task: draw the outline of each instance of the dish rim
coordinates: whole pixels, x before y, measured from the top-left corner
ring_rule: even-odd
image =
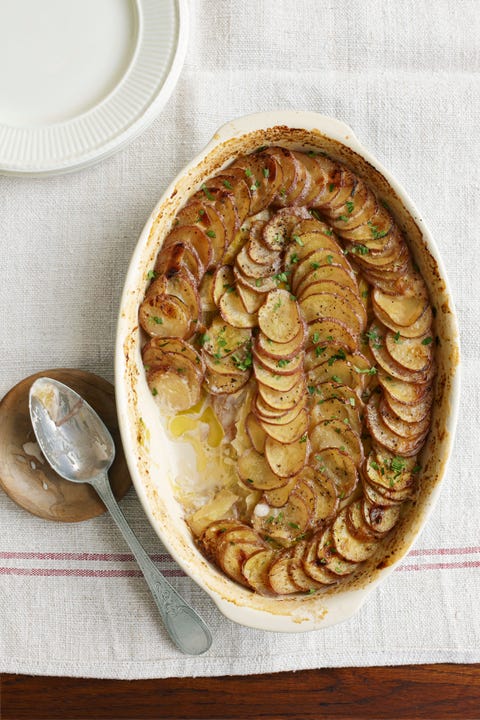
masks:
[[[133,483],[150,523],[170,554],[190,577],[208,593],[222,613],[235,622],[258,629],[287,632],[297,632],[327,627],[350,618],[356,613],[376,587],[385,580],[403,559],[429,519],[439,495],[451,454],[457,421],[460,395],[460,362],[457,318],[446,271],[435,241],[415,205],[401,185],[359,141],[350,127],[341,121],[312,112],[290,110],[257,113],[232,120],[219,128],[207,145],[185,166],[169,185],[156,205],[146,223],[131,258],[121,299],[115,355],[115,385],[120,428],[126,456],[132,476]],[[302,610],[286,614],[280,610],[274,613],[247,606],[238,597],[242,592],[232,592],[229,598],[208,585],[199,570],[180,553],[166,530],[161,529],[152,509],[152,498],[140,473],[132,440],[129,412],[128,388],[124,388],[126,367],[125,363],[126,343],[134,330],[127,324],[125,311],[138,278],[138,268],[160,210],[175,193],[179,182],[201,164],[214,150],[238,137],[279,127],[318,133],[349,148],[380,174],[399,199],[419,231],[426,250],[433,259],[449,305],[451,335],[449,339],[457,358],[450,363],[450,410],[444,422],[447,438],[443,440],[442,465],[436,482],[427,495],[419,519],[408,528],[401,544],[403,548],[387,566],[376,569],[375,576],[364,585],[352,590],[344,590],[323,599],[316,611],[310,599],[302,598]],[[279,607],[287,607],[286,601],[278,599]]]

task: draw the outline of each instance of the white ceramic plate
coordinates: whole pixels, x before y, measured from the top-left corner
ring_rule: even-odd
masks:
[[[336,120],[311,112],[281,111],[256,114],[232,121],[218,130],[209,144],[177,177],[166,190],[146,224],[131,261],[122,298],[116,345],[116,392],[119,421],[125,453],[135,488],[153,527],[168,550],[183,569],[208,593],[226,616],[241,624],[267,630],[293,632],[323,628],[347,619],[357,612],[372,590],[390,574],[406,554],[426,522],[437,499],[451,449],[456,423],[459,398],[459,355],[457,322],[444,268],[434,241],[414,204],[401,186],[362,145],[348,126]],[[230,580],[202,556],[193,541],[173,492],[173,479],[180,475],[185,466],[186,444],[170,441],[161,421],[159,409],[147,385],[141,358],[138,311],[159,246],[171,226],[177,211],[199,186],[239,155],[251,152],[260,146],[275,144],[301,150],[324,150],[335,159],[342,161],[367,180],[375,190],[388,200],[389,207],[406,234],[409,246],[428,286],[433,303],[437,309],[434,329],[440,343],[437,349],[437,384],[431,431],[419,459],[422,466],[422,480],[416,497],[379,553],[366,562],[361,573],[343,584],[311,597],[268,598],[251,592]]]
[[[48,175],[72,171],[96,162],[118,150],[140,133],[160,112],[175,86],[185,57],[187,41],[187,21],[186,0],[0,0],[0,172],[6,174]]]

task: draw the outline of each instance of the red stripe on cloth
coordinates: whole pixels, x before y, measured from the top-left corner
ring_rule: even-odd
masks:
[[[59,560],[96,561],[103,561],[107,562],[111,561],[124,562],[135,561],[134,555],[127,553],[83,553],[67,552],[63,553],[53,552],[21,552],[8,551],[4,552],[0,552],[0,559],[20,559]],[[154,554],[150,556],[154,561],[163,562],[173,562],[173,558],[167,554]]]
[[[465,562],[439,563],[430,563],[415,565],[401,565],[395,569],[398,571],[415,571],[432,570],[455,569],[480,568],[480,561],[463,561]]]
[[[469,546],[471,547],[449,548],[437,548],[412,550],[407,556],[414,557],[422,556],[443,555],[454,555],[473,554],[480,553],[480,547]]]
[[[45,577],[56,577],[60,576],[71,577],[105,577],[109,578],[122,577],[142,577],[141,570],[117,570],[113,569],[109,570],[93,570],[82,568],[71,569],[31,568],[12,568],[0,567],[0,575],[40,576]],[[185,573],[180,570],[166,569],[161,572],[166,577],[185,577]]]

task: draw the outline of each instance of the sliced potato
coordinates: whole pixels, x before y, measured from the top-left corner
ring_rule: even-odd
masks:
[[[288,566],[288,570],[290,578],[299,591],[311,593],[316,590],[324,587],[323,583],[316,581],[305,573],[303,566],[303,559],[308,543],[304,540],[296,542],[291,559]]]
[[[244,309],[249,314],[256,314],[265,301],[266,293],[260,293],[244,283],[241,279],[236,279],[236,288]]]
[[[325,585],[333,585],[339,581],[339,577],[325,567],[325,563],[320,559],[319,561],[317,554],[318,546],[324,534],[320,534],[320,539],[316,534],[314,537],[308,544],[303,557],[303,569],[306,574],[313,579],[318,582]]]
[[[366,422],[373,439],[382,447],[397,455],[405,457],[410,457],[418,454],[425,441],[426,433],[419,436],[415,436],[412,440],[400,437],[390,430],[385,424],[379,413],[379,398],[372,395],[366,407]]]
[[[332,480],[335,485],[339,499],[342,500],[348,498],[353,492],[357,486],[358,482],[358,475],[355,463],[345,450],[341,450],[335,447],[331,448],[327,447],[322,449],[320,452],[313,455],[313,460],[318,471],[324,476]]]
[[[257,317],[256,313],[247,313],[238,294],[235,290],[231,292],[225,292],[220,299],[219,308],[222,318],[231,325],[238,328],[252,328],[256,326],[257,322]]]
[[[319,248],[303,255],[301,251],[299,253],[298,245],[292,243],[288,249],[285,258],[285,266],[292,270],[292,288],[295,294],[303,282],[311,282],[321,278],[321,268],[327,265],[336,265],[342,267],[347,273],[351,272],[351,268],[341,251],[328,248]]]
[[[312,518],[311,513],[304,499],[293,490],[289,496],[287,503],[280,508],[269,508],[267,515],[258,516],[254,511],[253,520],[254,526],[259,534],[266,539],[267,537],[274,540],[279,544],[284,546],[292,544],[295,540],[308,531],[311,525]]]
[[[350,503],[347,510],[346,519],[348,530],[355,538],[363,542],[372,542],[373,540],[380,539],[381,535],[374,532],[372,528],[367,524],[363,516],[362,501],[358,499]]]
[[[435,369],[434,363],[428,364],[425,370],[421,371],[410,370],[396,361],[390,354],[387,349],[385,343],[385,329],[377,322],[370,327],[369,334],[369,343],[370,349],[377,363],[384,371],[388,376],[411,383],[423,383],[429,381],[433,376]]]
[[[214,207],[198,201],[191,201],[181,210],[177,214],[175,219],[176,227],[187,225],[188,226],[199,226],[207,235],[210,240],[212,253],[210,266],[214,267],[220,262],[226,247],[226,229],[223,220],[220,215]]]
[[[173,228],[167,236],[161,249],[160,254],[162,254],[164,248],[173,243],[181,243],[186,247],[194,250],[205,270],[211,267],[213,253],[211,239],[198,225],[181,225]]]
[[[370,541],[364,541],[357,538],[351,533],[348,527],[346,518],[348,510],[348,505],[338,515],[332,527],[332,536],[335,549],[340,556],[351,562],[362,562],[372,556],[377,549],[379,542],[373,539]]]
[[[256,361],[253,365],[255,377],[259,385],[263,385],[277,392],[287,392],[293,389],[297,385],[302,382],[304,377],[302,369],[293,374],[284,375],[279,375],[266,368]]]
[[[289,241],[293,229],[300,219],[309,217],[309,213],[303,208],[294,208],[290,207],[276,211],[263,228],[262,239],[264,246],[270,250],[276,252],[283,249]]]
[[[387,314],[382,311],[378,306],[374,305],[373,308],[375,314],[380,321],[395,333],[399,332],[404,337],[412,338],[417,337],[421,337],[431,333],[431,327],[433,319],[432,310],[428,305],[423,313],[416,322],[407,327],[396,325]]]
[[[311,273],[306,274],[301,281],[296,286],[296,294],[298,298],[311,294],[311,290],[312,286],[325,281],[330,281],[335,282],[339,285],[350,288],[358,296],[358,283],[353,273],[348,272],[345,268],[338,264],[334,264],[332,259],[332,262],[318,267]]]
[[[313,456],[320,454],[321,456],[323,450],[327,448],[338,448],[348,454],[352,459],[358,468],[363,460],[363,445],[357,433],[341,421],[332,420],[323,422],[311,429],[309,434]]]
[[[357,313],[357,309],[352,307],[347,299],[341,294],[323,292],[308,297],[299,303],[303,317],[308,324],[322,319],[329,318],[337,320],[345,324],[351,331],[354,336],[358,335],[364,330],[365,322],[361,314]]]
[[[183,266],[192,274],[197,284],[201,281],[205,271],[205,267],[201,262],[195,250],[192,246],[188,247],[182,242],[171,242],[167,245],[162,247],[162,250],[157,257],[154,268],[154,272],[158,275],[166,275],[179,272]],[[195,228],[191,228],[193,231],[198,230]]]
[[[302,202],[306,207],[310,207],[313,203],[315,199],[323,189],[325,175],[323,170],[315,159],[314,153],[311,154],[302,152],[300,153],[295,153],[296,158],[303,164],[310,178],[309,186],[307,191],[303,193]]]
[[[253,261],[247,251],[247,245],[244,245],[235,258],[235,263],[242,275],[255,280],[272,276],[279,272],[281,260],[279,254],[274,257],[272,261],[262,264]]]
[[[186,410],[197,404],[200,399],[203,376],[191,361],[173,352],[163,365],[157,365],[147,373],[147,382],[152,394],[162,407],[177,411]]]
[[[288,483],[280,488],[278,488],[271,490],[265,491],[263,497],[265,501],[269,506],[277,508],[283,507],[287,502],[291,492],[294,490],[297,480],[296,476],[288,479]]]
[[[261,595],[267,595],[271,594],[271,589],[268,582],[269,569],[275,557],[274,551],[267,549],[260,549],[248,557],[244,562],[241,569],[242,574],[249,586]]]
[[[236,351],[244,346],[250,341],[251,335],[250,329],[234,327],[225,322],[221,317],[216,316],[203,336],[203,350],[216,359],[220,359]]]
[[[216,306],[218,306],[223,295],[228,291],[235,287],[235,284],[232,267],[228,265],[222,265],[217,268],[213,275],[212,294],[213,300]]]
[[[208,271],[203,277],[199,287],[200,307],[204,320],[211,313],[215,312],[216,308],[216,305],[213,299],[213,275],[212,271]]]
[[[180,338],[176,337],[157,338],[149,339],[142,349],[142,359],[144,364],[149,370],[154,368],[155,366],[164,362],[166,353],[176,353],[187,358],[203,372],[204,368],[202,358],[192,345]]]
[[[339,555],[336,550],[334,545],[331,526],[328,526],[319,538],[317,546],[317,561],[329,572],[339,579],[343,577],[351,574],[359,567],[359,563],[349,561]]]
[[[306,329],[305,324],[301,323],[299,331],[295,337],[290,342],[282,343],[276,342],[267,337],[264,333],[260,332],[257,338],[257,346],[260,353],[269,357],[277,361],[284,359],[292,359],[302,350],[306,337]]]
[[[415,293],[395,296],[385,294],[377,288],[374,289],[372,296],[373,306],[383,311],[391,320],[396,325],[401,327],[410,326],[418,320],[425,311],[428,304],[428,295],[423,283],[418,282],[415,286]]]
[[[258,392],[265,402],[267,404],[275,410],[285,411],[290,410],[298,404],[304,395],[306,390],[302,374],[299,381],[290,390],[284,391],[275,390],[270,387],[259,382],[258,385]]]
[[[402,420],[410,423],[419,422],[423,420],[429,415],[433,401],[433,392],[431,389],[426,391],[425,395],[415,404],[407,404],[400,402],[387,392],[385,390],[383,397],[384,401],[390,410],[398,417]]]
[[[222,395],[226,394],[231,395],[237,392],[246,385],[250,377],[250,373],[246,372],[231,374],[219,373],[207,366],[204,381],[207,391],[213,395]]]
[[[267,338],[279,343],[288,343],[296,337],[301,330],[302,323],[297,304],[288,291],[280,289],[269,291],[265,302],[258,312],[258,323],[261,330]]]
[[[250,448],[241,455],[238,461],[238,472],[241,480],[248,488],[259,490],[269,490],[280,487],[286,484],[286,479],[275,474],[267,461],[266,456],[262,455],[252,448]]]
[[[356,408],[338,398],[329,398],[331,399],[315,403],[311,409],[310,416],[311,424],[316,425],[326,420],[337,420],[346,424],[354,430],[359,435],[361,434],[362,424],[358,412]]]
[[[228,530],[235,529],[246,526],[236,519],[222,519],[211,522],[203,532],[200,538],[200,543],[204,549],[207,557],[215,557],[216,549],[222,535]]]
[[[358,336],[344,322],[331,318],[321,318],[310,323],[308,327],[308,344],[315,346],[323,346],[327,341],[348,348],[349,352],[353,352],[358,349]],[[316,355],[319,356],[325,351],[318,350]]]
[[[255,215],[268,206],[281,185],[283,178],[281,167],[274,158],[264,152],[247,155],[239,158],[230,166],[226,170],[227,174],[231,169],[242,168],[249,188],[251,196],[250,207],[250,214]]]
[[[250,213],[251,194],[243,172],[233,172],[218,175],[211,179],[206,181],[205,186],[209,189],[221,189],[226,190],[233,195],[239,223],[240,225]]]
[[[263,420],[258,422],[266,435],[281,443],[288,444],[296,442],[306,435],[308,428],[308,416],[305,410],[301,410],[293,419],[286,423],[278,424],[269,423]]]
[[[301,351],[292,357],[281,357],[277,359],[271,356],[265,352],[258,340],[253,349],[254,360],[270,371],[275,375],[291,375],[303,371],[303,367],[304,353]]]
[[[259,294],[264,299],[266,293],[277,288],[278,284],[274,276],[269,276],[258,278],[253,278],[243,274],[239,267],[236,264],[233,271],[236,283],[248,288],[253,292]]]
[[[305,464],[308,452],[308,444],[306,436],[294,442],[287,445],[268,436],[265,445],[265,458],[273,473],[279,477],[286,478],[298,474]]]
[[[139,323],[146,333],[152,337],[173,337],[188,338],[192,333],[193,329],[191,318],[188,313],[188,309],[183,302],[174,296],[166,295],[156,295],[145,298],[139,308]]]
[[[385,338],[385,346],[391,357],[398,363],[408,370],[419,372],[423,372],[427,370],[432,361],[434,344],[432,336],[428,334],[415,338],[407,338],[391,331],[386,331]]]
[[[251,411],[247,416],[245,424],[245,429],[254,449],[260,454],[264,454],[267,435],[265,431],[259,423],[254,414]]]
[[[383,371],[379,371],[377,376],[379,383],[385,391],[388,398],[390,397],[399,402],[408,405],[416,405],[426,397],[426,393],[431,391],[431,383],[427,382],[421,383],[408,382],[395,378]]]
[[[254,411],[263,427],[263,422],[270,424],[286,425],[295,419],[302,410],[306,407],[307,403],[306,396],[304,396],[297,406],[286,412],[275,410],[266,405],[260,396],[257,394],[254,401]]]
[[[268,583],[272,591],[276,594],[281,595],[297,593],[299,592],[297,585],[294,584],[290,577],[289,570],[289,564],[291,561],[291,557],[292,551],[286,551],[286,553],[280,555],[270,566],[268,576]]]
[[[224,488],[216,494],[214,498],[201,507],[187,519],[187,523],[195,536],[200,537],[212,523],[227,518],[231,518],[234,512],[233,507],[240,497],[227,488]]]
[[[379,405],[379,412],[382,419],[386,426],[396,434],[402,437],[412,440],[428,431],[431,421],[429,412],[421,421],[415,422],[406,422],[397,416],[382,399]]]
[[[366,523],[376,534],[383,535],[391,531],[399,519],[401,510],[400,506],[383,507],[373,503],[364,497],[362,504],[363,517]]]
[[[342,175],[340,165],[321,153],[311,155],[321,170],[323,176],[323,180],[319,182],[319,191],[316,197],[312,201],[312,207],[320,209],[325,206],[338,194]]]

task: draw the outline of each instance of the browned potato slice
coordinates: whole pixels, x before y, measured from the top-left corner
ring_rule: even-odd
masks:
[[[322,451],[327,448],[338,448],[348,454],[352,459],[358,468],[363,460],[363,445],[357,433],[341,421],[332,420],[323,422],[315,427],[310,432],[310,439],[313,455],[322,454]]]
[[[351,197],[357,182],[356,176],[345,166],[339,164],[339,176],[336,185],[337,192],[332,194],[332,195],[328,201],[323,203],[319,206],[322,213],[324,213],[329,217],[333,215],[336,209],[340,207]]]
[[[213,357],[205,352],[203,355],[205,366],[210,372],[216,375],[241,376],[242,377],[246,374],[248,377],[250,372],[249,368],[245,366],[245,362],[248,355],[248,351],[245,345],[237,351],[224,357]]]
[[[407,405],[415,405],[425,398],[427,392],[431,391],[432,386],[430,382],[420,383],[407,382],[393,377],[384,372],[380,371],[377,376],[380,384],[386,392],[388,397]]]
[[[139,314],[139,323],[146,333],[152,337],[171,337],[171,336],[183,338],[189,337],[192,333],[192,323],[186,306],[178,298],[168,295],[147,296],[140,305]]]
[[[311,180],[310,175],[307,171],[304,164],[300,162],[298,155],[295,151],[291,151],[291,155],[295,166],[296,174],[295,180],[289,191],[284,196],[283,191],[283,186],[280,190],[275,199],[276,204],[284,206],[304,206],[304,197],[308,194],[311,184]],[[285,170],[284,172],[284,181],[285,179]]]
[[[235,266],[233,271],[236,282],[248,288],[253,292],[259,294],[262,298],[264,300],[266,293],[277,288],[278,284],[274,276],[267,276],[259,278],[253,278],[243,274],[239,267]]]
[[[332,480],[335,485],[338,495],[341,500],[347,498],[352,494],[356,487],[358,482],[358,473],[354,462],[347,452],[336,448],[324,448],[321,452],[313,456],[317,470],[328,478]]]
[[[264,302],[266,297],[266,293],[259,293],[256,289],[255,291],[241,280],[237,278],[236,283],[236,289],[245,310],[248,314],[256,314]]]
[[[354,292],[350,288],[335,281],[329,280],[314,281],[307,285],[301,293],[296,293],[300,304],[307,298],[313,295],[327,292],[343,296],[347,301],[355,310],[358,315],[362,317],[363,324],[366,324],[366,314],[365,307],[358,296],[358,291]]]
[[[303,153],[295,153],[295,155],[299,161],[303,164],[310,177],[310,181],[308,191],[303,193],[302,200],[303,205],[307,207],[311,206],[316,198],[323,189],[325,173],[316,161],[314,154]]]
[[[238,472],[241,480],[248,488],[259,490],[269,490],[286,485],[286,479],[275,474],[267,463],[266,456],[259,454],[255,449],[250,448],[241,455],[238,461]]]
[[[311,386],[315,387],[328,382],[332,382],[344,385],[355,392],[364,390],[367,375],[361,371],[367,368],[362,368],[358,360],[353,363],[347,360],[337,360],[332,367],[326,362],[321,365],[314,367],[307,375],[307,387]]]
[[[286,425],[295,419],[302,410],[306,407],[307,401],[306,396],[304,396],[297,406],[286,412],[275,410],[266,405],[261,397],[257,394],[254,403],[254,411],[262,427],[264,422],[268,424]]]
[[[347,273],[352,271],[345,257],[340,251],[327,248],[320,248],[312,251],[301,258],[296,247],[292,243],[287,252],[285,258],[285,266],[293,270],[292,281],[292,290],[297,293],[297,288],[301,286],[302,282],[311,282],[315,280],[320,279],[322,270],[317,276],[317,270],[326,265],[337,265],[345,269]]]
[[[311,217],[305,208],[294,208],[290,207],[279,210],[275,213],[265,225],[262,234],[262,241],[266,248],[272,251],[278,251],[283,249],[289,241],[293,229],[297,224],[300,219]]]
[[[265,431],[259,423],[254,414],[250,412],[246,418],[245,427],[248,436],[255,450],[260,454],[264,454],[266,438],[267,436]]]
[[[278,258],[281,250],[280,246],[274,249],[268,248],[263,241],[263,233],[266,223],[262,221],[257,221],[251,224],[249,231],[248,239],[245,245],[248,256],[255,263],[261,265],[268,265],[275,262]]]
[[[192,250],[196,253],[203,268],[206,269],[211,266],[213,252],[212,247],[211,238],[198,226],[181,225],[174,228],[165,239],[159,255],[163,253],[164,248],[166,248],[170,245],[180,243]]]
[[[348,271],[340,265],[334,264],[332,259],[332,263],[328,263],[317,268],[311,274],[307,274],[296,287],[296,293],[297,297],[301,298],[311,286],[321,282],[330,281],[336,282],[339,285],[350,288],[358,296],[358,284],[354,274]]]
[[[274,199],[275,204],[279,200],[279,204],[291,204],[286,202],[287,193],[289,193],[295,189],[297,183],[299,167],[300,163],[296,160],[291,151],[286,148],[276,146],[268,148],[265,153],[272,156],[281,168],[282,174],[282,183],[277,189],[277,193]]]
[[[380,534],[375,533],[372,529],[366,522],[363,515],[362,502],[359,498],[348,506],[346,517],[347,526],[350,533],[358,540],[368,543],[376,539],[380,539]]]
[[[274,374],[283,375],[292,375],[303,369],[304,353],[299,351],[294,357],[281,357],[277,359],[264,352],[257,340],[253,350],[255,360]]]
[[[327,400],[332,398],[339,399],[348,404],[352,407],[357,409],[357,413],[363,414],[364,405],[357,395],[349,388],[334,382],[328,382],[315,386],[314,396],[318,401],[323,400]]]
[[[308,221],[302,221],[292,229],[292,242],[288,249],[288,260],[286,257],[286,262],[292,263],[292,251],[294,251],[300,262],[304,260],[314,252],[326,250],[336,254],[343,254],[341,249],[336,239],[322,228],[322,225],[314,231],[299,233],[297,228],[304,227]]]
[[[298,588],[293,582],[290,577],[289,570],[289,566],[293,552],[294,551],[286,551],[285,555],[282,553],[270,566],[268,576],[268,584],[274,593],[280,595],[291,594],[299,592]]]
[[[232,267],[228,265],[224,265],[217,268],[213,276],[212,294],[215,305],[218,306],[222,297],[228,289],[229,290],[235,287]]]
[[[242,275],[256,280],[274,275],[279,272],[281,260],[279,255],[275,256],[272,261],[265,264],[258,264],[252,260],[247,251],[247,245],[244,245],[236,257],[235,262]]]
[[[332,585],[339,581],[338,575],[335,575],[325,567],[325,563],[318,559],[317,554],[318,546],[323,534],[321,534],[320,537],[316,536],[308,543],[303,559],[303,570],[307,575],[316,581],[324,585]]]
[[[195,405],[200,399],[203,376],[191,361],[172,352],[163,365],[158,365],[147,373],[147,382],[151,391],[162,407],[178,411],[185,410]]]
[[[429,413],[420,422],[407,422],[401,419],[394,413],[390,409],[382,398],[379,405],[379,412],[385,425],[396,434],[402,437],[412,440],[416,437],[424,434],[429,429],[431,420]]]
[[[311,409],[310,416],[312,425],[316,425],[326,420],[338,420],[350,426],[357,434],[361,435],[362,424],[358,412],[355,407],[348,404],[337,398],[332,398],[315,404]]]
[[[314,368],[325,363],[326,363],[331,367],[339,360],[351,360],[351,355],[347,347],[337,343],[327,342],[318,344],[316,347],[310,347],[305,353],[304,368],[307,373]]]
[[[317,549],[317,561],[322,564],[325,570],[334,574],[337,579],[349,575],[358,568],[359,563],[349,561],[338,555],[334,545],[331,526],[328,526],[318,540]]]
[[[269,506],[277,508],[283,507],[287,502],[291,493],[294,489],[298,478],[295,476],[290,478],[285,486],[264,492],[263,499]]]
[[[322,233],[329,238],[334,238],[333,232],[328,224],[319,218],[318,213],[309,211],[307,218],[299,221],[293,230],[293,234],[298,235],[301,237],[307,233]],[[338,245],[336,249],[340,249]]]
[[[226,374],[218,373],[207,366],[204,380],[206,388],[212,395],[234,394],[246,385],[250,377],[250,373],[246,372],[231,374]]]
[[[417,338],[407,338],[395,333],[391,331],[387,331],[385,335],[385,345],[389,353],[394,360],[408,370],[420,372],[426,371],[432,361],[434,344],[432,336],[428,334]]]
[[[346,518],[348,507],[346,507],[338,515],[332,527],[332,536],[335,549],[340,556],[351,562],[362,562],[372,556],[378,547],[378,542],[373,539],[370,541],[363,541],[355,537],[350,531],[348,527]]]
[[[319,589],[324,587],[323,583],[320,583],[306,574],[303,568],[303,558],[307,548],[308,542],[303,540],[295,544],[291,560],[288,567],[290,578],[297,587],[299,591],[311,593]]]
[[[197,201],[190,201],[184,208],[177,213],[175,220],[176,226],[199,226],[209,238],[212,251],[211,261],[210,266],[214,267],[220,262],[226,247],[226,230],[223,220],[213,206]]]
[[[233,172],[218,175],[205,182],[205,186],[209,189],[218,189],[229,192],[233,195],[239,223],[240,225],[250,213],[251,194],[243,172],[238,170]]]
[[[401,504],[403,500],[393,499],[380,491],[380,488],[371,482],[366,474],[362,473],[361,477],[364,494],[369,501],[377,506],[384,507],[388,507]],[[408,500],[409,494],[404,498]]]
[[[292,443],[286,445],[268,436],[265,444],[265,458],[274,474],[280,477],[285,478],[298,474],[305,464],[308,452],[308,444],[306,436]]]
[[[287,503],[282,508],[272,508],[264,507],[260,504],[262,511],[267,509],[267,514],[258,515],[256,510],[253,515],[253,523],[254,527],[260,535],[273,539],[281,545],[288,545],[294,542],[297,538],[308,530],[311,524],[312,517],[309,509],[304,499],[293,490],[289,496]]]
[[[204,183],[198,192],[192,198],[193,202],[197,201],[213,207],[221,218],[225,227],[225,247],[227,247],[232,241],[240,224],[239,218],[236,207],[235,196],[224,188],[208,188]]]
[[[148,341],[142,349],[142,360],[147,370],[154,369],[156,365],[165,363],[165,359],[166,353],[175,353],[183,357],[187,357],[202,373],[204,369],[202,358],[192,345],[177,337],[153,338]]]
[[[393,231],[398,232],[388,211],[378,202],[374,205],[370,198],[350,226],[338,231],[344,239],[351,240],[355,242],[361,242],[374,249],[378,249],[382,247],[382,243],[387,243],[389,234]]]
[[[239,534],[243,532],[242,530],[227,531],[217,547],[216,559],[218,564],[228,577],[245,586],[249,586],[242,572],[243,565],[248,558],[262,548],[261,543],[248,542],[247,540],[235,539],[235,533]]]
[[[415,405],[407,404],[397,401],[395,398],[385,391],[384,394],[384,400],[390,411],[394,413],[402,420],[409,423],[421,422],[429,414],[433,401],[433,391],[428,389],[424,396]]]
[[[263,333],[259,333],[256,344],[260,353],[269,357],[277,361],[284,359],[293,359],[303,349],[303,345],[306,337],[306,326],[302,323],[299,331],[295,337],[290,342],[284,343],[278,343],[266,337]]]
[[[199,541],[208,557],[214,557],[216,553],[216,548],[220,540],[220,539],[227,530],[236,529],[247,526],[242,524],[239,520],[233,519],[222,519],[212,522],[203,532]]]
[[[415,466],[416,460],[414,457],[410,458],[398,457],[391,453],[385,450],[372,451],[366,460],[364,470],[370,482],[380,489],[381,492],[398,493],[410,488],[415,482],[415,475],[411,472]]]
[[[433,319],[432,310],[428,305],[423,313],[416,322],[407,327],[396,325],[387,314],[374,304],[373,309],[376,316],[380,321],[395,333],[399,332],[405,337],[411,338],[424,336],[426,334],[431,332],[431,327]]]
[[[311,206],[320,208],[328,204],[333,197],[338,193],[341,181],[341,166],[323,154],[319,153],[314,153],[309,156],[313,157],[319,168],[323,176],[323,180],[319,182],[319,191],[317,195],[311,202]]]
[[[286,375],[278,375],[267,369],[257,362],[254,362],[253,367],[255,377],[258,383],[268,387],[277,392],[287,392],[293,389],[293,387],[303,381],[303,371],[299,370],[297,373]]]
[[[198,319],[200,304],[200,300],[195,279],[187,268],[183,268],[179,271],[166,275],[161,275],[155,278],[147,290],[145,299],[166,296],[172,296],[177,298],[185,305],[192,320]]]
[[[269,156],[267,153],[256,153],[245,156],[238,159],[223,172],[228,172],[232,169],[240,168],[244,170],[245,179],[249,187],[251,196],[250,215],[254,215],[258,213],[269,205],[280,187],[283,179],[282,170],[280,166],[274,158]]]
[[[216,359],[220,359],[236,351],[240,348],[248,343],[251,337],[250,329],[234,327],[225,322],[222,318],[217,316],[206,331],[202,338],[202,344],[203,350]]]
[[[182,242],[170,243],[162,247],[162,250],[157,257],[154,268],[154,272],[158,275],[167,275],[179,272],[182,267],[185,267],[192,275],[198,284],[203,276],[205,271],[205,267],[201,262],[193,246],[187,246]],[[196,228],[191,229],[196,231]]]
[[[300,474],[300,480],[311,488],[315,496],[314,521],[317,523],[321,522],[324,523],[330,518],[334,516],[338,508],[338,497],[336,487],[333,481],[326,475],[319,472],[311,466],[306,466]],[[299,480],[296,491],[297,493],[302,494],[301,490],[303,486]]]
[[[251,588],[262,595],[267,595],[271,594],[271,589],[268,583],[268,575],[271,564],[275,557],[274,551],[267,549],[260,549],[245,560],[241,570],[243,576]]]
[[[362,502],[362,511],[365,522],[377,535],[383,535],[389,532],[395,526],[399,519],[401,510],[400,506],[383,507],[372,503],[365,497]]]
[[[290,390],[284,391],[275,390],[268,386],[258,382],[258,390],[259,394],[267,405],[276,410],[285,411],[290,410],[297,405],[302,398],[306,391],[303,376],[301,374],[300,379]]]
[[[349,302],[344,295],[324,292],[309,296],[300,303],[301,311],[305,321],[309,324],[315,321],[327,318],[335,319],[345,324],[355,336],[359,334],[365,329],[365,322],[363,314],[358,313],[356,308],[351,306]]]
[[[237,292],[225,292],[220,299],[219,308],[222,318],[231,325],[238,328],[252,328],[256,326],[257,322],[257,317],[255,313],[247,313]]]
[[[407,294],[396,296],[388,295],[384,293],[377,288],[373,289],[372,298],[373,304],[385,313],[395,325],[402,327],[411,325],[417,321],[424,312],[428,304],[428,294],[424,282],[418,275],[411,279],[411,287]]]
[[[381,327],[379,323],[374,323],[370,328],[368,335],[370,349],[378,365],[391,377],[411,383],[421,383],[426,382],[432,379],[435,369],[434,363],[430,363],[424,371],[417,371],[411,370],[405,367],[392,358],[387,349],[385,343],[385,329]]]
[[[425,441],[426,433],[416,437],[412,440],[400,437],[390,430],[385,424],[379,413],[378,405],[379,401],[378,397],[372,395],[366,407],[366,419],[367,425],[374,440],[381,446],[395,454],[406,457],[410,457],[418,454]]]
[[[287,343],[291,341],[301,332],[302,324],[298,306],[288,291],[280,289],[269,291],[265,302],[258,312],[258,323],[261,330],[267,338],[279,343]]]
[[[269,423],[263,420],[259,421],[260,426],[267,435],[277,441],[286,444],[293,443],[303,437],[306,433],[308,429],[308,416],[305,410],[301,410],[293,419],[286,423],[280,424]]]
[[[205,322],[205,318],[209,313],[213,313],[217,308],[213,299],[213,281],[214,277],[212,271],[208,271],[203,277],[199,287],[200,306]]]
[[[375,195],[367,186],[362,179],[358,179],[354,192],[346,202],[341,207],[337,208],[331,219],[332,226],[338,229],[339,234],[343,234],[346,231],[356,228],[370,221],[377,209],[377,201]],[[378,236],[378,231],[374,234]]]
[[[327,341],[348,348],[349,352],[354,352],[358,347],[358,341],[356,336],[350,328],[343,322],[332,318],[323,318],[314,321],[308,325],[308,344],[321,347],[316,352],[319,357],[323,352],[321,348]]]

